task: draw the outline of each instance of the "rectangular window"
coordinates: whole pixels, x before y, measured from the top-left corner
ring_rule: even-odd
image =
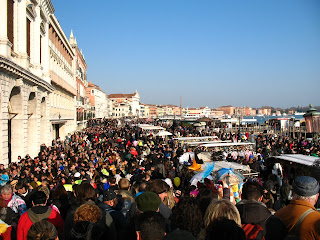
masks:
[[[27,43],[26,41],[27,47],[27,54],[30,58],[30,51],[31,47],[30,43],[31,45],[30,36],[30,32],[31,22],[27,17]]]
[[[7,0],[7,35],[8,39],[12,44],[12,50],[14,50],[14,17],[14,4],[13,0]]]

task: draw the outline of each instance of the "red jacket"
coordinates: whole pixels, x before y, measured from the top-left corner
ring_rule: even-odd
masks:
[[[33,211],[33,209],[38,207],[35,207],[31,208],[26,212],[22,214],[19,220],[17,228],[17,240],[27,240],[27,235],[30,228],[33,224],[34,223],[42,220],[43,219],[47,219],[47,221],[51,223],[56,227],[59,234],[60,235],[62,235],[63,229],[64,221],[60,214],[56,211],[51,208],[47,207],[46,206],[47,210],[44,213],[38,214]]]

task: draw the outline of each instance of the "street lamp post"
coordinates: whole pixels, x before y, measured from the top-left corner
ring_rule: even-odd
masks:
[[[310,103],[309,108],[306,113],[306,114],[303,115],[305,119],[306,125],[306,130],[307,132],[312,134],[313,141],[317,139],[317,136],[320,130],[320,112],[317,112],[317,110],[315,108],[314,109]]]

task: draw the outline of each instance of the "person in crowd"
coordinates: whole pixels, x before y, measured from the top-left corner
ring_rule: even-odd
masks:
[[[83,204],[75,211],[74,218],[74,224],[70,232],[70,240],[96,240],[109,239],[107,233],[105,230],[105,224],[101,220],[103,216],[101,211],[99,207],[95,205],[91,204]]]
[[[130,190],[130,182],[129,180],[125,178],[121,178],[118,183],[120,189],[115,191],[119,198],[118,207],[126,219],[129,211],[133,202],[134,202],[134,196],[133,198],[132,193]]]
[[[279,210],[274,214],[279,217],[280,217],[286,226],[289,232],[289,234],[297,237],[302,240],[319,239],[320,237],[320,213],[316,210],[314,206],[319,196],[319,182],[315,178],[307,176],[298,176],[294,181],[292,185],[293,191],[293,199],[291,200],[289,205]]]
[[[262,227],[264,231],[264,236],[266,233],[266,222],[271,215],[271,213],[266,206],[262,201],[263,197],[263,189],[261,185],[256,181],[247,181],[243,186],[242,190],[242,194],[241,196],[242,200],[236,204],[236,206],[240,214],[241,218],[241,224],[258,224]]]
[[[198,237],[199,234],[201,230],[204,226],[203,220],[203,216],[199,207],[196,199],[192,197],[184,197],[179,200],[179,201],[177,205],[173,208],[171,218],[170,216],[171,224],[171,230],[178,229],[187,231],[191,233],[194,237]]]
[[[167,196],[167,191],[168,193],[169,188],[168,184],[164,181],[160,179],[156,179],[149,182],[148,183],[146,189],[146,191],[148,191],[156,193],[160,197],[161,201],[159,208],[160,213],[167,219],[171,216],[172,212],[163,202]]]
[[[32,204],[30,199],[32,194],[33,192],[34,194],[34,190],[29,188],[28,184],[24,181],[20,181],[22,180],[18,181],[16,185],[15,186],[16,194],[22,198],[25,202],[27,207],[28,208],[32,207]]]
[[[211,222],[215,219],[220,218],[226,218],[232,220],[238,224],[241,228],[241,220],[240,215],[238,210],[229,200],[223,199],[219,199],[217,200],[212,200],[206,211],[204,218],[204,223],[205,227],[208,227]]]
[[[199,207],[203,216],[204,216],[207,209],[209,205],[213,199],[218,199],[218,193],[214,193],[210,188],[207,187],[203,187],[199,189],[199,192],[196,198]]]
[[[20,197],[13,192],[13,189],[11,185],[9,184],[5,184],[1,189],[1,195],[3,199],[7,202],[7,207],[10,207],[14,212],[19,214],[20,217],[24,212],[28,211],[27,210],[27,207],[25,201]]]
[[[263,189],[261,185],[256,181],[247,181],[244,185],[242,190],[241,201],[236,204],[236,206],[239,211],[241,218],[242,227],[245,229],[246,235],[252,234],[251,229],[252,227],[256,231],[256,235],[261,237],[261,239],[263,235],[266,239],[284,239],[287,234],[284,223],[276,217],[274,217],[265,204],[262,202],[263,198]],[[261,228],[261,230],[258,229]]]
[[[59,239],[58,234],[58,232],[55,226],[51,223],[45,219],[42,220],[37,222],[33,224],[32,225],[29,230],[27,234],[27,240],[57,240]]]
[[[66,217],[65,222],[63,236],[64,239],[68,239],[70,236],[70,229],[73,227],[74,223],[74,215],[77,209],[83,204],[90,204],[97,205],[97,198],[95,190],[90,183],[84,182],[83,182],[74,189],[76,189],[75,194],[76,192],[76,201],[72,204]],[[98,221],[100,221],[105,224],[105,229],[106,233],[109,237],[109,239],[116,239],[117,237],[117,233],[115,227],[115,225],[111,216],[108,212],[102,209],[100,209],[100,210],[102,214],[102,218]]]
[[[113,190],[109,188],[110,189],[105,190],[103,194],[103,202],[99,204],[99,207],[107,211],[111,216],[115,225],[118,235],[120,235],[124,229],[126,224],[126,220],[124,216],[121,211],[116,210],[118,202],[118,199],[116,194]]]
[[[44,219],[46,219],[54,225],[57,229],[60,236],[62,235],[63,228],[64,222],[61,216],[58,212],[47,206],[46,205],[47,201],[47,197],[45,193],[41,191],[38,191],[33,194],[31,199],[32,201],[33,207],[23,214],[21,216],[18,223],[17,230],[17,240],[23,240],[27,239],[27,235],[29,230],[32,225],[33,224],[40,221]]]
[[[19,216],[17,212],[16,214],[10,207],[7,207],[7,204],[5,200],[1,197],[0,198],[0,219],[4,222],[9,225],[11,225],[16,227],[18,220]]]
[[[56,188],[52,193],[52,204],[56,206],[58,208],[61,215],[63,219],[65,219],[69,208],[70,208],[70,200],[68,192],[67,192],[62,184],[58,184]]]
[[[216,218],[206,227],[204,235],[199,238],[199,240],[214,240],[218,239],[229,240],[245,240],[247,239],[243,230],[235,221],[228,218]]]
[[[163,240],[164,237],[166,233],[166,224],[165,219],[160,213],[152,211],[148,211],[139,215],[137,219],[136,226],[137,236],[137,240]]]

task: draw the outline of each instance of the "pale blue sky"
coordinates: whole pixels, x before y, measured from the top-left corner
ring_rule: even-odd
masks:
[[[88,65],[88,80],[100,86],[107,94],[116,93],[132,93],[138,89],[142,103],[157,104],[171,104],[180,105],[180,96],[184,107],[193,107],[208,106],[214,108],[224,105],[259,107],[263,105],[269,105],[275,107],[306,106],[310,103],[320,106],[320,0],[314,0],[106,0],[88,1],[82,0],[52,0],[56,16],[68,38],[72,28],[80,49],[82,49]]]

